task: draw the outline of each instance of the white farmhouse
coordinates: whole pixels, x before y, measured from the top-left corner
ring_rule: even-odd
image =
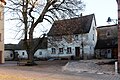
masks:
[[[33,43],[34,48],[37,48],[36,52],[34,53],[34,57],[41,59],[42,58],[47,58],[48,57],[47,52],[47,38],[42,39],[44,38],[34,38],[33,41],[34,45]],[[26,49],[24,45],[24,41],[22,39],[18,44],[17,46],[19,47],[15,50],[15,53],[18,53],[21,58],[23,58],[27,59],[28,57],[28,55]]]
[[[67,19],[55,21],[50,30],[48,33],[48,53],[49,53],[51,57],[60,57],[58,58],[67,57],[78,58],[89,59],[93,57],[94,55],[94,49],[96,44],[97,38],[96,24],[95,15],[93,14],[89,15],[88,15],[75,18],[69,19]]]
[[[16,46],[14,52],[16,56],[15,57],[17,56],[17,58],[27,59],[28,57],[26,49],[24,45],[24,40],[21,40]]]
[[[28,59],[28,55],[26,49],[24,45],[24,41],[22,40],[17,44],[5,44],[5,53],[4,57],[5,55],[5,60],[17,60],[18,58],[18,57],[22,59]],[[47,59],[49,56],[47,52],[47,38],[46,37],[44,38],[35,38],[33,39],[34,45],[33,45],[36,49],[37,47],[36,53],[35,51],[34,57],[38,59]]]
[[[38,38],[34,39],[34,43],[35,41],[37,46],[38,45],[37,47],[37,51],[35,52],[34,57],[38,59],[46,59],[50,56],[49,55],[47,51],[47,37],[43,38]],[[41,45],[38,44],[40,42]]]
[[[4,55],[5,60],[13,60],[14,58],[14,52],[16,44],[5,44],[5,48]]]

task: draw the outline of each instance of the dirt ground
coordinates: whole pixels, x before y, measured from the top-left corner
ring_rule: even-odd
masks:
[[[74,72],[64,71],[62,70],[63,66],[65,66],[68,62],[72,62],[68,60],[56,60],[54,61],[37,61],[35,62],[39,65],[35,66],[18,66],[16,61],[8,61],[4,63],[6,64],[0,64],[0,80],[120,80],[120,78],[118,79],[109,79],[112,78],[108,75],[100,75],[102,76],[94,74],[80,73],[81,74]],[[112,66],[108,68],[106,68],[104,65],[104,68],[109,69],[110,68],[111,68],[110,70],[115,66]],[[113,75],[112,76],[113,78]],[[103,79],[104,78],[106,79]]]
[[[68,74],[65,72],[64,72],[61,70],[64,65],[69,61],[67,60],[58,60],[54,61],[37,61],[35,62],[39,64],[36,66],[18,66],[15,61],[8,61],[4,64],[1,64],[0,67],[0,80],[88,80],[91,78],[77,76],[77,75]]]

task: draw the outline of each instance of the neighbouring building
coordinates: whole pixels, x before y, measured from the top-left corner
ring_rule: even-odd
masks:
[[[24,41],[22,40],[17,44],[5,44],[5,60],[17,60],[19,55],[19,58],[26,59],[28,58],[28,55],[26,49],[24,45]],[[33,39],[34,45],[32,46],[36,46],[37,50],[34,55],[35,58],[39,59],[48,58],[49,55],[47,53],[47,38],[44,38],[44,39],[41,44],[40,40],[43,38],[35,38]],[[41,45],[38,44],[40,41]]]
[[[4,0],[0,0],[0,63],[4,63],[4,16],[3,12],[4,10],[4,6],[6,3]]]
[[[51,57],[56,57],[60,58],[65,57],[72,57],[76,58],[89,59],[94,57],[94,50],[96,43],[97,39],[96,22],[95,15],[93,14],[89,15],[88,15],[74,18],[70,19],[59,20],[54,22],[49,32],[48,33],[48,53],[49,53]]]
[[[5,48],[4,55],[5,60],[14,60],[15,57],[14,52],[16,48],[17,44],[5,44]]]
[[[116,25],[108,25],[104,26],[101,26],[97,27],[97,43],[95,49],[96,58],[112,58],[117,59],[118,57],[118,35],[117,37],[118,33],[118,26]]]
[[[48,37],[44,38],[40,46],[39,44],[37,48],[39,49],[35,52],[34,57],[41,60],[42,59],[48,59],[49,57],[49,55],[47,49],[47,38]],[[34,42],[39,42],[40,41],[41,43],[40,39],[37,38]],[[36,45],[37,45],[37,44],[36,43]]]

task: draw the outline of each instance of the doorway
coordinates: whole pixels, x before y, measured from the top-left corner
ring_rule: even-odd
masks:
[[[80,47],[75,47],[75,57],[80,57]]]

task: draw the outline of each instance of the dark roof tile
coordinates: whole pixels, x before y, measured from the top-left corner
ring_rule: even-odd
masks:
[[[109,48],[113,48],[117,47],[118,43],[118,35],[117,37],[118,32],[117,34],[118,30],[117,25],[108,25],[106,26],[101,26],[97,28],[98,35],[97,38],[97,43],[95,48],[98,49],[104,49]],[[109,35],[107,34],[109,31]]]
[[[61,20],[55,21],[50,30],[48,33],[48,36],[59,35],[63,35],[76,34],[89,33],[91,26],[93,18],[95,17],[94,14],[89,15],[76,18]]]

